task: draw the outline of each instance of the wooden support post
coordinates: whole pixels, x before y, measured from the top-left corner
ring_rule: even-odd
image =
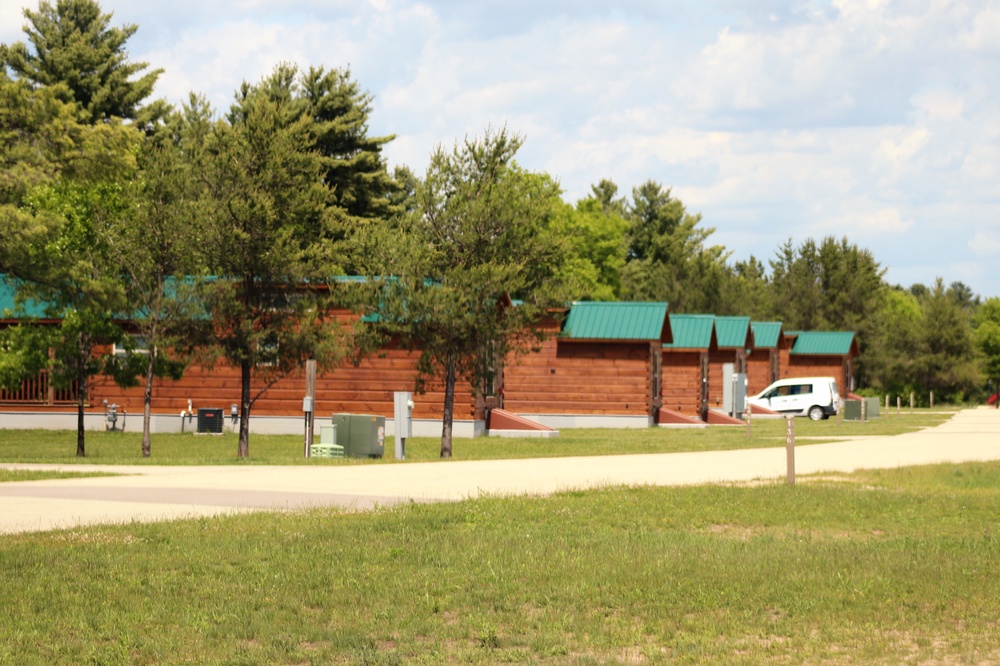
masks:
[[[861,406],[861,423],[865,423],[867,419],[867,400],[864,398],[862,398],[860,408]]]
[[[890,407],[889,396],[887,393],[885,396],[885,412],[888,417]]]
[[[838,399],[836,425],[839,429],[839,425],[840,426],[845,405],[845,401],[843,397]]]
[[[914,397],[915,397],[913,392],[911,392],[910,395],[910,412],[911,416],[913,414],[914,406]]]
[[[897,399],[896,403],[897,409],[897,415],[901,415],[901,396],[897,395]]]
[[[929,403],[930,409],[934,409],[934,392],[930,391],[929,399]]]
[[[794,416],[786,416],[786,484],[792,486],[795,482],[795,458],[794,454],[795,438]]]
[[[746,417],[746,437],[748,440],[751,439],[751,433],[752,407],[751,403],[747,402],[746,405],[745,415]]]

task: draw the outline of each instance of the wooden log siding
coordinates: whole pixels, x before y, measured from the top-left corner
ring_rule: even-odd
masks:
[[[539,350],[507,361],[504,371],[504,409],[519,414],[643,415],[650,414],[651,375],[650,371],[651,349],[648,341],[640,342],[609,341],[605,342],[577,342],[549,338],[543,342]]]
[[[780,379],[800,377],[831,376],[837,380],[838,390],[842,397],[846,397],[849,390],[852,365],[850,358],[839,355],[791,355],[789,349],[781,349],[780,354]]]
[[[757,395],[780,377],[779,354],[778,349],[754,349],[747,359],[748,395]]]
[[[662,358],[662,407],[700,418],[701,410],[702,372],[702,355],[708,353],[696,350],[688,351],[664,350]]]
[[[361,360],[356,366],[350,359],[331,372],[321,373],[317,376],[315,410],[317,417],[325,418],[334,413],[362,413],[393,417],[393,392],[398,391],[414,391],[418,353],[394,347],[389,347]],[[229,409],[231,404],[239,404],[240,388],[240,370],[221,361],[211,370],[193,364],[180,381],[155,380],[152,407],[154,413],[179,413],[186,409],[190,399],[194,409],[211,407]],[[254,405],[252,416],[301,416],[305,389],[305,369],[293,373],[274,384]],[[143,410],[143,387],[120,389],[107,377],[99,377],[94,380],[91,396],[92,404],[100,405],[105,398],[132,413]],[[442,382],[426,384],[424,394],[414,394],[414,419],[441,419],[443,414],[444,390]],[[482,418],[481,412],[477,415],[471,390],[467,383],[459,382],[456,387],[455,420]],[[253,382],[252,395],[262,386],[261,382]]]

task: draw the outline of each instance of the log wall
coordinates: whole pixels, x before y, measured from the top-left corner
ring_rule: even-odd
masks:
[[[755,349],[747,356],[748,396],[757,395],[780,377],[779,358],[779,352],[775,349]]]
[[[648,342],[587,342],[565,341],[549,338],[542,343],[540,350],[507,361],[504,370],[504,409],[521,414],[642,415],[650,414],[650,346]]]
[[[356,366],[350,359],[335,370],[317,374],[315,412],[320,418],[335,413],[362,413],[393,417],[393,391],[413,391],[416,377],[416,362],[420,354],[391,346],[361,360]],[[151,411],[155,413],[179,413],[187,408],[189,399],[193,408],[224,408],[228,414],[230,405],[240,403],[240,369],[222,362],[209,369],[196,365],[190,366],[181,380],[155,380]],[[301,416],[305,389],[305,373],[302,369],[278,381],[259,398],[252,409],[252,414],[262,416]],[[106,377],[98,377],[93,380],[90,395],[91,405],[100,405],[106,399],[133,414],[143,410],[143,387],[122,390]],[[413,417],[419,419],[438,419],[442,417],[444,398],[443,383],[437,382],[426,385],[424,394],[414,393]],[[460,381],[456,387],[454,418],[458,420],[471,419],[476,415],[475,402],[469,385]],[[254,380],[251,391],[254,395],[263,384]]]
[[[782,350],[780,374],[782,379],[787,378],[821,376],[830,376],[836,379],[841,397],[846,397],[849,391],[850,383],[850,362],[846,357],[837,355],[791,355],[787,350]]]
[[[702,384],[701,367],[702,354],[708,352],[694,351],[677,351],[664,349],[662,357],[662,407],[700,418],[701,406],[701,388]]]

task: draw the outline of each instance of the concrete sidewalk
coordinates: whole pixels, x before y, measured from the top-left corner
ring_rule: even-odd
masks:
[[[104,523],[164,520],[258,510],[292,510],[325,505],[360,510],[402,502],[451,501],[485,494],[532,495],[612,485],[677,485],[783,479],[786,467],[785,448],[687,453],[488,461],[457,461],[379,465],[350,465],[331,467],[261,466],[185,467],[68,465],[57,466],[0,463],[0,467],[76,471],[108,471],[129,476],[0,483],[0,533],[29,532]],[[849,472],[857,469],[1000,459],[1000,411],[982,408],[962,411],[942,426],[916,433],[891,437],[858,438],[835,443],[798,446],[795,452],[797,473]]]

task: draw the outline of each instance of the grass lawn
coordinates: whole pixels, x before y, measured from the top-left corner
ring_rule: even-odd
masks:
[[[1000,659],[1000,462],[874,471],[777,485],[618,489],[567,493],[545,498],[489,498],[439,505],[410,505],[360,515],[324,510],[73,530],[4,537],[0,543],[0,664],[445,664],[458,663],[633,664],[688,663],[802,664],[997,663]]]
[[[65,472],[41,470],[7,469],[0,468],[0,482],[11,482],[74,478],[114,476],[117,475],[100,472]]]
[[[454,458],[459,460],[696,451],[783,446],[785,441],[785,424],[783,419],[754,421],[749,439],[744,427],[714,427],[699,429],[654,428],[617,430],[603,429],[566,429],[556,438],[493,438],[455,439]],[[69,431],[32,431],[0,430],[0,462],[209,465],[237,463],[237,435],[153,434],[152,455],[148,460],[141,457],[141,432],[109,433],[98,431],[86,433],[86,459],[76,458],[76,433]],[[795,420],[796,432],[800,444],[829,441],[838,437],[892,435],[937,425],[949,418],[952,414],[917,410],[914,414],[892,415],[863,423],[831,420],[815,422],[800,418]],[[304,464],[302,435],[250,435],[250,464]],[[407,443],[407,460],[433,460],[439,457],[440,438],[408,438]],[[357,460],[312,459],[307,464],[359,464]],[[391,437],[386,439],[384,464],[393,462],[394,443]]]

